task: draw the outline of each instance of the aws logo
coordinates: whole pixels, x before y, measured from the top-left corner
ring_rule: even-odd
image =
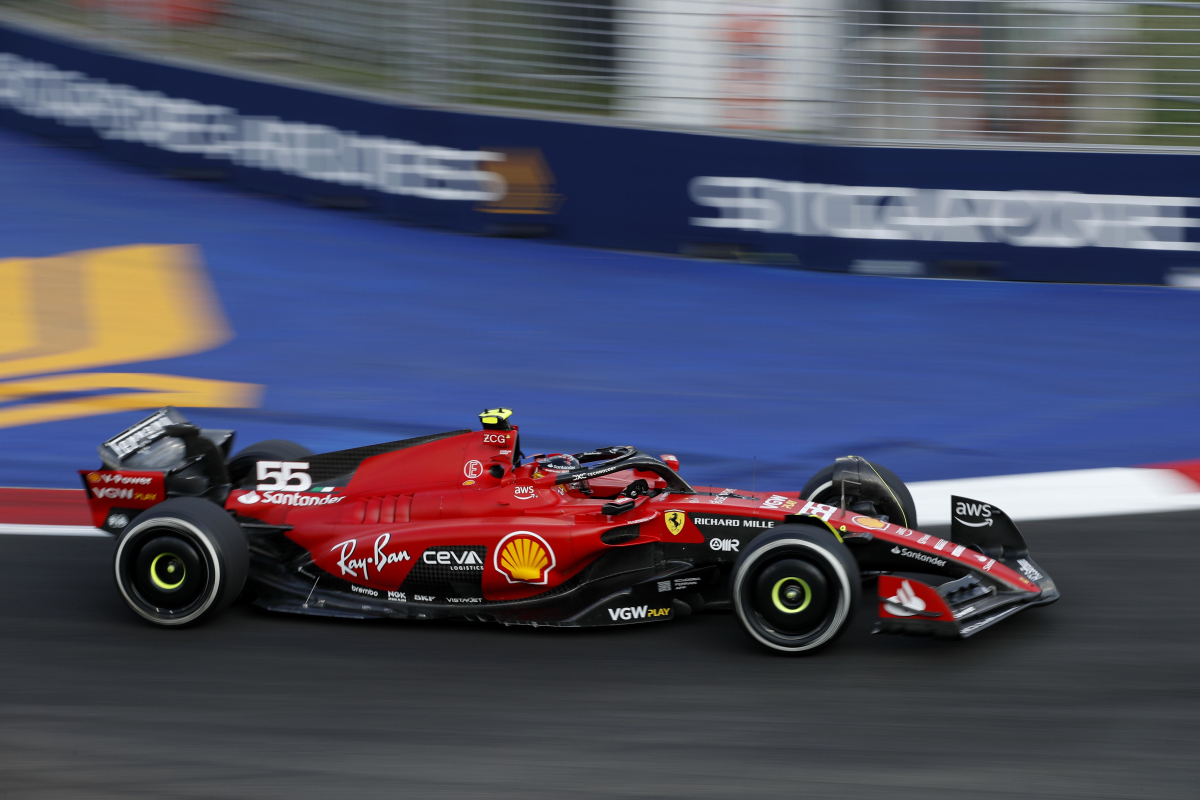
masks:
[[[546,584],[550,573],[556,563],[553,551],[549,544],[538,535],[524,530],[510,534],[500,541],[494,555],[494,567],[511,583]]]
[[[128,372],[84,372],[107,366],[166,359],[210,350],[233,338],[194,251],[190,247],[138,245],[76,252],[48,258],[0,260],[0,428],[172,405],[182,407],[252,407],[259,404],[260,385],[159,374]]]

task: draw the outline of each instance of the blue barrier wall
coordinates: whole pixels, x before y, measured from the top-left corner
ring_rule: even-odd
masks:
[[[836,147],[664,132],[411,108],[123,57],[9,26],[0,28],[0,52],[9,54],[0,71],[0,123],[96,146],[109,155],[165,171],[223,177],[241,188],[341,205],[358,202],[388,216],[465,231],[534,234],[573,244],[672,253],[687,252],[760,259],[825,270],[878,270],[927,275],[1049,281],[1160,283],[1173,271],[1200,273],[1200,160],[1191,155]],[[411,150],[391,178],[419,183],[397,192],[330,177],[338,170],[321,159],[373,159],[383,150],[368,138]],[[120,100],[131,116],[117,134],[101,108],[117,95],[96,92],[100,81],[141,93]],[[491,191],[479,174],[508,177],[503,198],[439,199],[431,195]],[[303,137],[300,124],[326,126],[325,140]],[[505,161],[471,160],[469,153],[499,154]],[[236,158],[221,150],[239,135]],[[202,120],[201,106],[227,109]],[[191,103],[177,115],[166,99]],[[154,140],[166,131],[181,138],[175,143]],[[453,149],[439,161],[434,148]],[[278,166],[304,161],[305,170]]]

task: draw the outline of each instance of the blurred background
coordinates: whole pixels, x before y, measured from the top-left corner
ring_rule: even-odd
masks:
[[[918,480],[1155,463],[1196,455],[1197,295],[1163,287],[1200,284],[1195,127],[1200,124],[1200,4],[1055,0],[824,2],[413,0],[4,0],[0,5],[0,103],[6,183],[23,189],[3,199],[11,339],[0,374],[15,381],[0,412],[0,447],[38,455],[0,465],[0,481],[11,485],[72,486],[71,470],[89,465],[91,447],[158,401],[195,406],[198,420],[237,429],[242,441],[296,437],[319,450],[461,426],[485,406],[513,405],[537,449],[579,449],[619,440],[681,455],[702,483],[772,480],[792,487],[848,447]],[[137,305],[201,333],[143,344]],[[144,243],[184,249],[143,254],[139,276],[124,275],[122,249]],[[91,287],[161,286],[135,302]],[[130,366],[206,385],[129,379]]]
[[[655,127],[840,143],[975,144],[1167,149],[1197,146],[1200,4],[1188,2],[1118,2],[1114,0],[428,0],[27,0],[4,0],[5,9],[132,52],[179,56],[263,74],[314,80],[422,104],[492,108]]]
[[[871,606],[840,645],[813,659],[786,661],[755,650],[726,616],[580,634],[435,624],[388,627],[273,618],[240,607],[196,632],[165,632],[139,627],[110,585],[111,541],[34,535],[10,498],[17,488],[75,490],[99,443],[165,404],[205,427],[236,429],[239,444],[285,437],[320,452],[474,426],[481,409],[509,405],[530,453],[629,444],[678,457],[693,484],[797,491],[815,471],[849,452],[883,463],[909,483],[1126,467],[1200,458],[1200,3],[1050,0],[0,0],[0,477],[0,535],[0,570],[0,795],[18,797],[242,796],[649,797],[1193,797],[1197,782],[1194,677],[1200,658],[1189,594],[1197,557],[1197,512],[1020,523],[1040,564],[1058,579],[1065,600],[958,643],[869,636]],[[1134,488],[1104,508],[1165,511]],[[70,491],[51,523],[76,527],[81,492]],[[1086,510],[1090,471],[1060,490]]]

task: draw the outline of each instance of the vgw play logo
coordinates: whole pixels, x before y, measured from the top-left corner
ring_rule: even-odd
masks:
[[[160,360],[203,352],[226,343],[233,337],[195,251],[191,247],[139,245],[77,252],[48,258],[0,260],[0,428],[165,406],[242,408],[258,406],[262,387],[252,384],[151,373],[83,371],[121,364]]]

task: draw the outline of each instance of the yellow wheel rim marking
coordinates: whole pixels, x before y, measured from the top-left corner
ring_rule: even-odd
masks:
[[[772,600],[777,609],[785,613],[799,613],[808,607],[812,598],[812,593],[810,587],[804,580],[794,577],[788,577],[778,581],[773,587],[771,595]],[[805,592],[805,599],[802,605],[794,609],[786,607],[781,601],[780,596],[780,589],[786,582],[794,581],[802,586]]]
[[[186,568],[183,566],[182,561],[177,555],[169,553],[162,553],[155,557],[150,566],[150,574],[153,584],[163,590],[169,591],[178,588],[184,582],[186,574]],[[163,557],[169,557],[177,559],[180,564],[181,573],[178,581],[172,584],[169,584],[163,581],[158,577],[156,569],[157,564]]]

